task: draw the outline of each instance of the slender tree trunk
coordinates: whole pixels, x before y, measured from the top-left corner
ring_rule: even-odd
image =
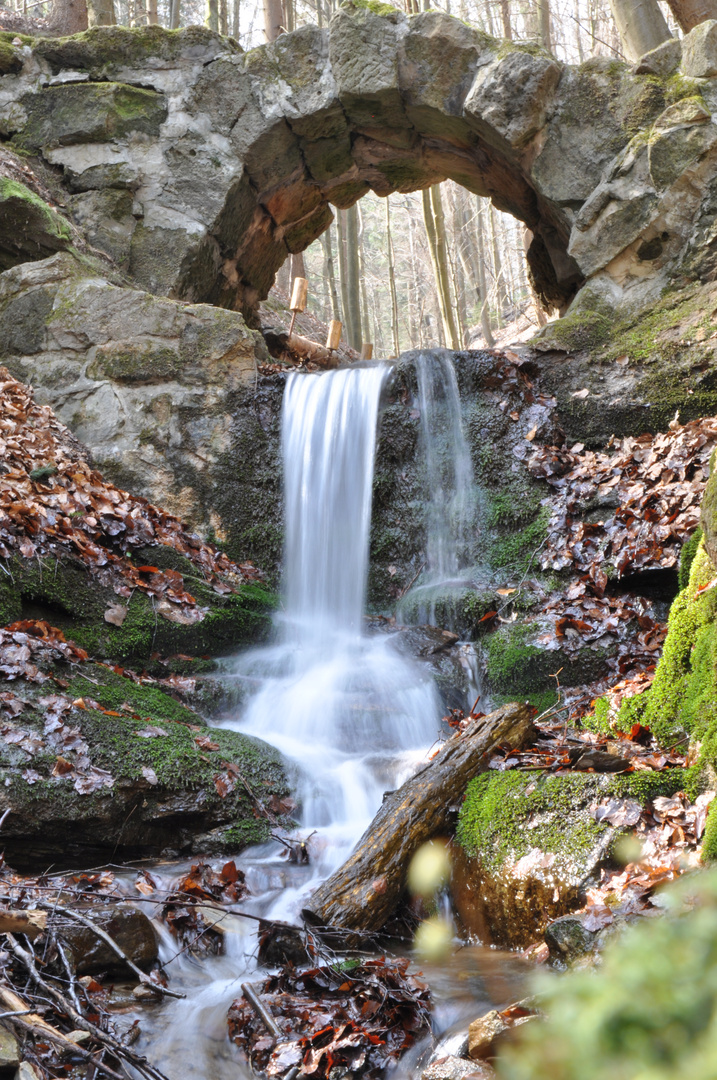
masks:
[[[482,333],[488,347],[492,348],[495,343],[492,331],[488,301],[488,293],[485,269],[486,263],[486,246],[484,240],[483,217],[481,200],[476,196],[477,213],[476,218],[476,232],[479,288],[481,300],[480,317]]]
[[[228,22],[228,5],[227,0],[219,0],[219,31],[223,36],[228,36],[229,31]]]
[[[511,41],[513,37],[511,21],[510,0],[500,0],[500,6],[503,37]]]
[[[344,328],[344,335],[349,343],[352,344],[353,338],[353,328],[351,323],[352,309],[349,300],[348,238],[347,210],[340,210],[337,217],[338,244],[339,254],[339,275],[342,311],[342,320]]]
[[[457,350],[460,346],[451,297],[450,282],[446,250],[445,225],[442,205],[440,185],[433,185],[430,189],[424,190],[422,195],[424,218],[435,279],[440,312],[444,330],[445,339],[450,348]]]
[[[398,306],[395,273],[394,253],[391,230],[390,198],[386,197],[386,236],[391,306],[391,333],[394,356],[400,355],[400,348],[398,318]]]
[[[672,36],[656,0],[609,0],[611,8],[625,56],[630,60],[636,60],[661,44]]]
[[[359,257],[358,226],[358,214],[357,207],[355,204],[346,211],[346,258],[347,280],[347,300],[350,313],[349,323],[351,330],[351,336],[348,343],[359,352],[362,344],[361,323],[361,291]]]
[[[371,332],[366,278],[367,279],[365,259],[364,217],[360,204],[356,204],[358,219],[358,240],[359,274],[361,301],[361,320],[362,342],[371,342],[373,338]]]
[[[295,27],[295,16],[293,0],[282,0],[283,14],[283,26],[287,32],[291,32]]]
[[[717,19],[717,0],[667,0],[672,13],[683,32],[687,33],[697,25],[705,20]]]
[[[551,52],[553,47],[552,43],[551,24],[550,5],[549,0],[537,0],[538,12],[538,27],[540,44],[546,51]]]
[[[87,0],[87,21],[88,27],[97,26],[109,26],[116,25],[116,18],[113,0]]]
[[[268,41],[274,41],[283,31],[283,16],[281,0],[264,0],[263,9],[265,34]]]
[[[490,203],[489,208],[490,231],[493,265],[497,326],[503,326],[503,312],[507,304],[507,298],[499,243],[495,209]]]
[[[158,25],[158,4],[157,0],[146,0],[147,21],[147,25]]]
[[[328,283],[331,314],[332,319],[341,321],[342,313],[337,290],[334,257],[333,253],[332,232],[333,227],[331,224],[328,229],[322,234],[321,239],[324,255],[324,271],[325,277]]]
[[[207,0],[206,17],[206,26],[211,30],[215,32],[219,32],[219,15],[218,0]]]
[[[169,29],[178,29],[180,25],[181,9],[180,10],[181,0],[170,0],[170,14]]]
[[[240,35],[240,0],[233,0],[232,7],[232,21],[231,34],[238,42]]]
[[[85,0],[53,0],[49,22],[51,29],[64,35],[69,35],[86,30],[88,26],[88,14]]]

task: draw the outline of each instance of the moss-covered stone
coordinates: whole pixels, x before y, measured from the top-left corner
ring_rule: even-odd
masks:
[[[689,583],[689,579],[693,562],[703,537],[703,531],[701,527],[698,527],[682,547],[680,554],[680,560],[678,576],[678,582],[680,590],[685,589]]]
[[[191,562],[173,549],[159,546],[146,548],[136,554],[140,565],[156,565],[161,569],[174,568],[183,574],[186,588],[207,611],[203,620],[189,625],[168,621],[157,609],[157,601],[137,589],[126,602],[127,614],[120,627],[106,621],[104,615],[107,609],[118,602],[118,596],[91,574],[81,561],[66,558],[48,563],[17,557],[10,562],[10,583],[3,578],[4,589],[0,593],[0,609],[13,621],[20,611],[24,617],[45,618],[93,656],[125,662],[147,661],[153,652],[216,655],[233,652],[242,644],[254,643],[262,639],[270,625],[270,613],[275,603],[273,595],[261,584],[246,584],[236,593],[219,595],[205,582]]]
[[[599,801],[612,796],[632,798],[642,803],[659,795],[671,795],[685,784],[686,771],[679,770],[619,776],[573,773],[554,775],[520,771],[488,772],[470,781],[459,817],[457,838],[460,854],[456,861],[455,886],[457,905],[471,929],[482,929],[481,937],[499,944],[524,946],[537,938],[547,922],[566,913],[579,904],[584,887],[610,857],[620,829],[595,819],[592,808]],[[534,864],[513,869],[519,861],[533,852]]]
[[[67,250],[72,246],[75,236],[69,223],[62,215],[26,186],[10,178],[0,176],[0,272],[25,261],[43,259],[60,250]],[[0,356],[5,343],[0,342]]]
[[[163,94],[122,83],[105,82],[97,83],[84,82],[47,87],[38,93],[26,95],[23,104],[28,114],[28,121],[16,139],[17,144],[26,149],[37,150],[43,147],[82,143],[109,142],[135,132],[156,136],[167,115],[167,104]]]
[[[107,77],[107,73],[121,67],[145,64],[150,57],[171,60],[207,54],[207,58],[220,52],[241,53],[241,49],[232,38],[224,38],[202,26],[192,26],[173,31],[157,25],[129,28],[124,26],[96,27],[75,35],[53,39],[27,39],[33,44],[35,53],[50,63],[54,73],[64,69],[88,70],[94,77]]]
[[[13,824],[5,831],[5,841],[15,860],[26,864],[30,851],[34,859],[61,854],[66,860],[119,849],[120,853],[158,853],[165,845],[181,851],[197,850],[195,835],[218,831],[211,842],[213,851],[240,850],[245,844],[268,839],[270,818],[259,809],[274,795],[281,798],[289,792],[280,755],[268,745],[230,730],[211,729],[212,746],[198,744],[197,738],[207,734],[203,718],[157,685],[139,684],[103,665],[87,663],[78,665],[57,664],[49,671],[60,683],[59,693],[75,703],[63,722],[87,743],[91,765],[110,774],[113,785],[85,795],[75,790],[75,773],[54,775],[58,749],[41,748],[32,753],[0,741],[0,803],[12,809]],[[14,689],[24,701],[23,711],[13,722],[18,729],[46,739],[47,684],[14,683]],[[225,775],[226,787],[214,782],[221,773]]]
[[[22,59],[17,53],[11,42],[6,39],[8,35],[3,35],[0,38],[0,76],[19,72],[23,68]]]

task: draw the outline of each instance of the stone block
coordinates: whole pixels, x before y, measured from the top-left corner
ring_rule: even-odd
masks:
[[[465,114],[483,137],[492,142],[503,140],[516,149],[525,145],[545,124],[561,76],[561,66],[548,55],[535,55],[516,49],[489,65],[478,70],[474,84],[465,101]]]
[[[708,20],[699,24],[684,37],[682,43],[682,54],[681,69],[684,75],[695,78],[709,78],[717,75],[717,20]]]
[[[679,67],[682,55],[682,46],[680,40],[676,38],[671,38],[654,49],[642,56],[633,67],[633,73],[639,75],[648,74],[663,78],[673,73]]]

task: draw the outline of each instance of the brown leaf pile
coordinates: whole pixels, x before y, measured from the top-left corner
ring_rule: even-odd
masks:
[[[407,974],[408,959],[390,960],[380,958],[360,963],[350,961],[337,967],[326,966],[300,972],[288,966],[255,989],[262,1002],[270,1011],[282,1032],[280,1041],[267,1035],[266,1028],[244,998],[236,999],[228,1012],[229,1037],[244,1051],[254,1071],[263,1071],[269,1076],[281,1076],[297,1065],[301,1074],[324,1078],[348,1071],[369,1078],[377,1078],[421,1037],[430,1033],[430,992],[422,979]]]
[[[133,565],[130,557],[133,549],[157,545],[170,546],[190,560],[218,594],[236,591],[244,581],[260,579],[261,574],[250,562],[239,565],[189,532],[179,519],[109,483],[85,461],[82,449],[55,417],[50,407],[36,405],[30,389],[12,378],[5,368],[0,367],[0,558],[18,554],[26,558],[68,555],[80,559],[86,567],[119,596],[128,599],[136,588],[159,599],[158,612],[171,621],[191,623],[202,619],[205,612],[185,589],[182,575],[175,570]],[[124,618],[119,604],[108,622]]]
[[[533,476],[544,478],[560,495],[550,500],[553,510],[548,527],[548,542],[540,557],[543,568],[561,569],[569,567],[589,573],[597,596],[603,594],[607,580],[602,564],[612,562],[620,576],[646,570],[676,566],[681,546],[699,525],[700,503],[709,472],[709,459],[717,441],[717,418],[705,418],[654,436],[648,434],[615,442],[611,453],[587,451],[579,443],[570,450],[547,445],[536,450],[525,463]],[[583,519],[593,506],[596,520]]]
[[[655,914],[658,908],[651,902],[655,891],[660,885],[673,880],[686,870],[700,866],[700,844],[709,807],[715,796],[714,790],[702,793],[693,804],[682,791],[671,797],[657,797],[644,807],[631,799],[607,799],[592,807],[594,818],[619,826],[634,827],[635,836],[641,847],[640,857],[620,870],[603,868],[598,884],[586,892],[587,902],[580,913],[587,930],[597,931],[612,923],[618,917]]]
[[[160,916],[183,947],[195,953],[208,954],[218,954],[223,951],[224,941],[220,917],[212,917],[201,905],[207,902],[213,904],[232,904],[245,897],[248,892],[243,871],[237,868],[233,860],[226,863],[218,873],[207,863],[195,864],[170,895],[160,910]],[[142,872],[136,885],[137,890],[148,896],[157,885],[149,874]]]

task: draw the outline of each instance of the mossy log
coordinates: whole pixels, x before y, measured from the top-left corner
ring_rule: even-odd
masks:
[[[407,871],[412,857],[422,844],[448,830],[451,807],[461,798],[470,779],[487,766],[487,755],[495,748],[504,743],[516,748],[524,744],[533,729],[530,708],[524,704],[511,703],[472,723],[462,735],[449,739],[433,760],[397,790],[389,795],[347,862],[317,889],[303,914],[308,923],[370,933],[380,930],[393,912],[405,887]]]

